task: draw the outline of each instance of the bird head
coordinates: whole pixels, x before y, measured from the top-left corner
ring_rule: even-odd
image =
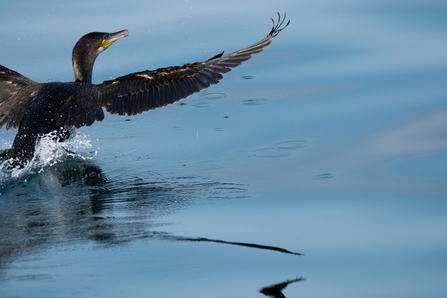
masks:
[[[77,42],[73,49],[72,58],[72,62],[75,78],[77,82],[86,82],[91,83],[92,73],[94,63],[97,57],[100,53],[108,48],[116,41],[129,35],[128,30],[122,30],[114,33],[96,32],[92,32],[85,35]]]

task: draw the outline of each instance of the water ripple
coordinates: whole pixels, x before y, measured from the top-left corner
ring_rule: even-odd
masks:
[[[217,127],[212,129],[214,130],[213,131],[217,132],[221,132],[227,130],[225,128]]]
[[[317,175],[314,177],[317,179],[328,179],[333,178],[333,175],[330,173],[325,173]]]
[[[205,93],[200,96],[200,98],[204,99],[213,100],[219,99],[223,98],[227,96],[225,93],[213,92],[215,93]]]
[[[247,106],[255,106],[262,105],[268,102],[267,101],[266,99],[249,99],[247,100],[242,101],[242,105]]]
[[[286,141],[275,143],[274,145],[262,148],[256,149],[251,151],[249,155],[257,157],[269,157],[267,158],[284,157],[290,155],[296,150],[307,146],[308,142],[304,140],[293,140],[291,141]]]

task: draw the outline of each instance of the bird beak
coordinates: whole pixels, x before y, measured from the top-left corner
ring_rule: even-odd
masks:
[[[130,33],[126,30],[121,30],[121,31],[113,33],[108,34],[102,41],[102,46],[106,49],[110,46],[117,40],[128,36],[129,34]]]

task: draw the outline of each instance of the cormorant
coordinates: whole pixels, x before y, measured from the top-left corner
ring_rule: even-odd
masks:
[[[102,121],[104,117],[103,108],[110,113],[131,116],[176,102],[192,94],[219,82],[223,74],[251,58],[252,54],[261,52],[281,30],[288,26],[290,20],[283,26],[285,19],[278,13],[277,23],[272,19],[273,27],[266,37],[253,45],[224,56],[224,51],[205,61],[133,73],[97,84],[92,84],[92,72],[94,63],[98,55],[119,39],[128,36],[129,32],[125,30],[113,33],[92,32],[85,35],[74,46],[72,54],[72,64],[75,78],[74,82],[37,83],[15,71],[0,65],[0,129],[6,124],[6,129],[19,128],[13,143],[9,155],[10,168],[23,167],[32,159],[39,138],[49,133],[55,132],[54,139],[61,142],[68,138],[70,128],[75,127],[90,126],[96,121]]]

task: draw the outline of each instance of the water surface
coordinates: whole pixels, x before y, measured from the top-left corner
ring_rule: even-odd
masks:
[[[74,43],[86,32],[128,29],[131,34],[100,55],[95,65],[93,80],[98,82],[132,72],[207,59],[222,51],[231,52],[263,38],[270,31],[269,17],[275,17],[276,11],[286,11],[291,23],[263,53],[225,75],[222,82],[177,104],[134,117],[107,116],[103,122],[82,128],[67,147],[74,153],[14,178],[0,180],[0,297],[262,297],[259,289],[303,276],[306,280],[290,284],[282,291],[286,297],[445,297],[447,274],[447,84],[447,7],[443,1],[348,1],[230,1],[220,4],[203,1],[161,2],[156,3],[88,1],[39,3],[20,1],[0,4],[1,64],[39,82],[73,80],[70,55]],[[16,132],[0,131],[1,150],[9,148]],[[272,247],[305,254],[300,256],[266,248]]]

